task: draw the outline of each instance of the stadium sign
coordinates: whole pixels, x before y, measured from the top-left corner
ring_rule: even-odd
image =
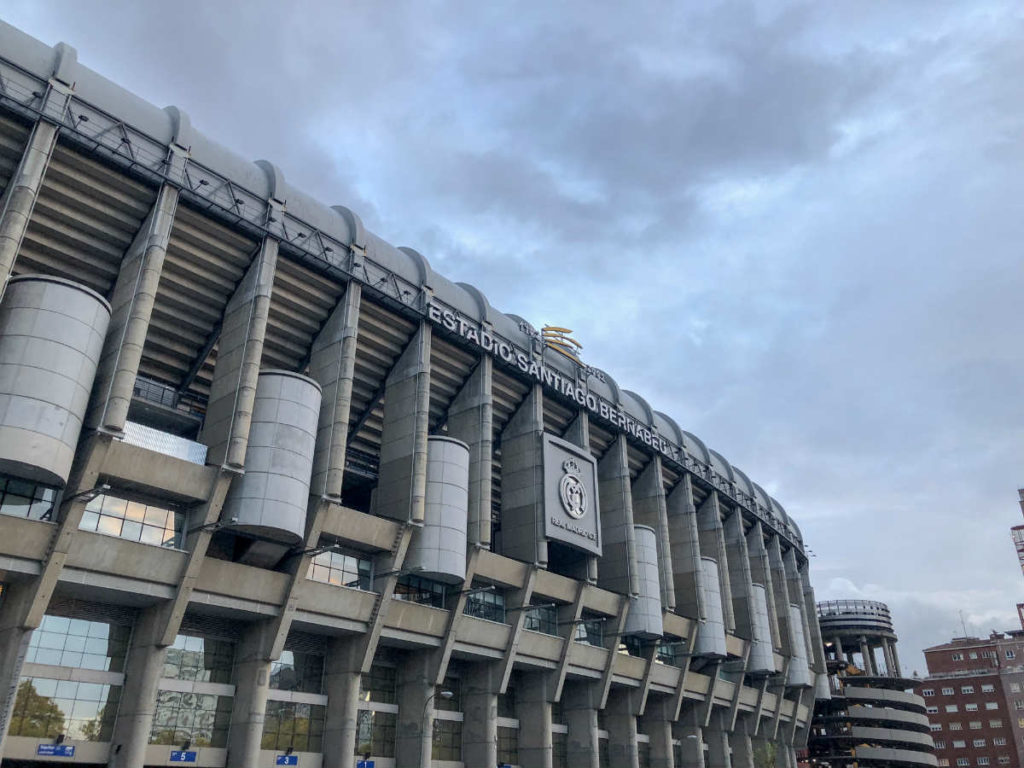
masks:
[[[640,441],[675,462],[681,462],[681,450],[652,429],[630,416],[601,396],[589,391],[585,381],[569,377],[538,359],[530,352],[483,328],[476,322],[449,308],[432,302],[427,306],[427,317],[434,323],[537,381],[548,389],[571,399],[599,418]],[[586,371],[585,367],[576,362],[582,372]]]

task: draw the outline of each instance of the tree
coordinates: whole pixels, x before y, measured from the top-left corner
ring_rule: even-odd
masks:
[[[65,730],[65,714],[51,698],[39,694],[31,679],[20,682],[17,690],[12,723],[10,731],[11,735],[45,738],[54,738]]]
[[[762,742],[755,747],[753,754],[753,759],[755,768],[776,768],[777,764],[777,745],[773,742]]]

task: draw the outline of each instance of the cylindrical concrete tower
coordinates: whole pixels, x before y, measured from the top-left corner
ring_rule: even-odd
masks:
[[[639,594],[632,597],[624,631],[625,634],[649,639],[662,636],[664,632],[657,555],[657,541],[654,529],[648,526],[635,525],[635,546],[639,588]]]
[[[804,625],[803,616],[799,605],[790,603],[789,610],[791,633],[791,658],[788,675],[787,685],[795,687],[810,687],[813,682],[809,665],[807,642],[803,629]]]
[[[222,519],[232,520],[232,528],[291,545],[298,543],[304,537],[309,489],[321,397],[320,386],[311,379],[288,371],[269,370],[260,372],[255,398],[244,473],[233,484],[222,513]]]
[[[64,279],[39,275],[28,275],[11,278],[0,306],[0,472],[54,486],[63,486],[68,478],[110,317],[110,306],[100,295],[85,287]]]
[[[432,435],[428,440],[427,474],[424,525],[414,533],[405,562],[406,570],[414,570],[429,578],[448,583],[461,583],[465,578],[468,516],[469,448],[465,443],[451,438]]]
[[[768,607],[766,588],[761,584],[753,584],[752,601],[752,622],[753,636],[747,670],[749,674],[771,674],[776,672]]]
[[[713,558],[701,557],[701,572],[703,579],[701,588],[707,613],[704,623],[700,626],[694,645],[694,654],[703,656],[722,657],[727,656],[725,633],[725,625],[718,565]]]
[[[808,746],[812,762],[834,765],[909,766],[937,766],[924,699],[911,692],[915,680],[901,678],[895,650],[896,637],[887,605],[865,599],[818,602],[817,607],[831,691],[831,699],[817,699]],[[882,660],[876,658],[881,650]]]

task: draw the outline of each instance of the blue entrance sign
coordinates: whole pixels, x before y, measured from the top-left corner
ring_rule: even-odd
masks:
[[[195,763],[197,759],[197,751],[190,751],[172,750],[170,760],[172,762]]]
[[[371,760],[359,760],[356,764],[356,768],[374,768],[375,762]]]
[[[293,766],[298,766],[298,755],[276,755],[276,765]]]
[[[62,744],[39,744],[37,747],[37,755],[41,756],[62,757],[74,757],[75,751],[75,746]]]

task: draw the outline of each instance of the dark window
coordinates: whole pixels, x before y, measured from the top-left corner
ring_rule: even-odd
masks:
[[[517,718],[516,707],[516,700],[515,689],[511,686],[507,686],[505,694],[498,696],[497,711],[499,717],[512,718]]]
[[[326,710],[326,706],[271,700],[267,702],[261,748],[269,750],[285,750],[290,747],[297,751],[312,752],[321,752]]]
[[[373,665],[369,673],[362,675],[360,685],[360,700],[368,702],[372,701],[387,704],[397,704],[396,691],[396,668]]]
[[[226,746],[232,703],[231,697],[162,690],[157,693],[156,709],[149,743],[165,745],[179,745],[189,740],[195,746],[205,746],[222,747]]]
[[[568,768],[567,749],[567,734],[563,733],[552,733],[553,761],[552,759],[553,768]]]
[[[465,614],[479,618],[501,623],[505,622],[505,599],[504,594],[492,591],[487,592],[474,592],[467,596],[465,607]]]
[[[498,726],[497,731],[497,751],[498,763],[503,764],[517,765],[519,763],[518,746],[518,729]]]
[[[355,755],[362,755],[368,753],[372,756],[393,758],[395,753],[397,714],[363,710],[358,713]]]
[[[32,482],[8,477],[0,476],[0,514],[39,520],[51,520],[52,512],[56,497],[56,490],[52,488]]]
[[[168,648],[164,664],[163,678],[218,683],[230,683],[234,653],[234,643],[227,641],[194,636],[178,635],[172,646]]]
[[[429,605],[440,608],[445,608],[446,585],[426,579],[414,576],[403,576],[398,581],[395,587],[394,594],[395,599]]]
[[[271,689],[303,692],[317,694],[322,693],[322,683],[324,664],[324,659],[323,655],[290,651],[284,651],[279,660],[272,662],[271,666],[270,685]]]
[[[557,609],[553,606],[536,606],[525,609],[525,614],[523,626],[525,629],[552,635],[558,635],[557,623],[558,625]]]
[[[432,760],[462,761],[462,723],[458,721],[435,719],[433,725],[432,748]]]
[[[371,561],[356,556],[336,551],[320,552],[312,558],[307,576],[309,579],[334,585],[360,589],[368,591],[372,589],[371,568]]]

